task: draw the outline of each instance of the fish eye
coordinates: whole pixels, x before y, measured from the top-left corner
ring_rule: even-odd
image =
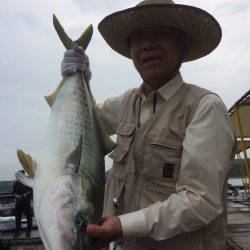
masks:
[[[76,215],[75,222],[75,226],[77,227],[81,227],[85,224],[87,223],[86,220],[86,216],[81,212],[80,212]]]
[[[82,218],[77,218],[75,221],[75,225],[78,227],[82,226],[83,222]]]

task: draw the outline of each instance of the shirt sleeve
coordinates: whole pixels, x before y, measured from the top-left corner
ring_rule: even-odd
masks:
[[[183,149],[180,174],[178,183],[176,185],[176,193],[172,194],[165,202],[157,202],[144,209],[131,213],[119,216],[123,229],[124,238],[137,237],[150,237],[156,240],[164,240],[175,236],[181,233],[194,231],[209,223],[223,212],[222,195],[222,191],[225,181],[232,152],[235,144],[233,128],[226,108],[220,98],[213,94],[210,94],[203,97],[200,101],[191,123],[187,126],[186,133],[183,143]]]
[[[107,134],[112,135],[116,133],[120,120],[126,104],[130,95],[133,90],[134,89],[131,89],[120,95],[115,97],[109,98],[105,101],[102,103],[97,104],[97,111],[101,121],[101,123],[103,127]]]

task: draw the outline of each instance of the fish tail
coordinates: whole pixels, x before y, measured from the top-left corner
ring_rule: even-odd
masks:
[[[82,46],[85,51],[92,37],[93,33],[93,26],[91,25],[84,31],[80,37],[80,38],[75,41],[72,41],[66,33],[64,29],[55,15],[53,15],[53,23],[58,35],[66,49],[71,49],[75,46]]]
[[[53,13],[53,23],[58,35],[60,38],[62,42],[66,49],[71,49],[73,46],[73,41],[69,38],[64,29],[55,15]]]

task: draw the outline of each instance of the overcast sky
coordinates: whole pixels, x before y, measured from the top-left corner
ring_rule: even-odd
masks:
[[[14,178],[15,171],[21,168],[16,156],[16,149],[20,148],[31,154],[37,151],[43,137],[48,119],[50,110],[42,96],[49,94],[54,90],[61,78],[60,73],[60,64],[65,50],[52,26],[52,15],[55,13],[70,36],[76,39],[91,22],[94,27],[94,36],[86,52],[89,56],[93,75],[91,83],[93,93],[98,102],[103,102],[105,98],[117,95],[129,88],[137,87],[141,81],[131,62],[110,49],[98,33],[97,25],[105,16],[115,11],[134,6],[139,1],[129,0],[52,0],[27,0],[23,1],[15,0],[9,0],[0,2],[0,82],[1,86],[0,97],[0,160],[0,180],[9,180]],[[249,0],[179,0],[178,3],[193,5],[204,9],[214,15],[221,25],[223,32],[223,38],[219,47],[210,55],[194,62],[184,64],[181,71],[185,81],[211,90],[219,94],[229,108],[241,96],[249,89],[250,55],[249,49],[250,37],[250,5]],[[110,167],[110,160],[106,163]]]

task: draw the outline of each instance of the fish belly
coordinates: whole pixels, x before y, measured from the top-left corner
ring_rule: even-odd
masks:
[[[74,231],[73,233],[74,218],[75,214],[79,207],[84,207],[84,200],[82,196],[82,191],[79,187],[74,181],[73,177],[69,175],[62,175],[53,181],[48,187],[42,197],[39,206],[36,216],[38,217],[39,224],[38,225],[41,236],[46,248],[52,250],[56,249],[60,249],[65,250],[72,249],[74,244]]]

